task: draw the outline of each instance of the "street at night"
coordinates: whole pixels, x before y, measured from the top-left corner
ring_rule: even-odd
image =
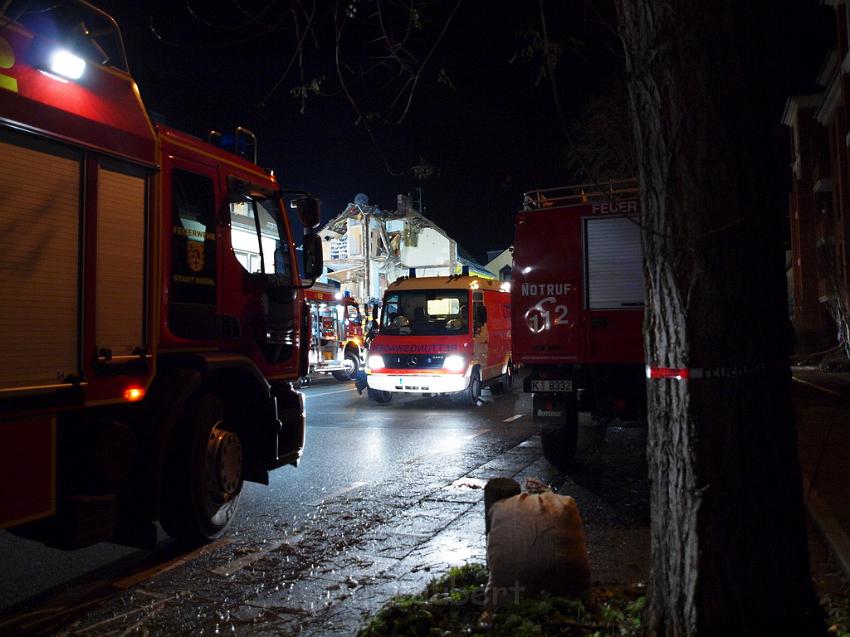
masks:
[[[16,606],[0,626],[0,633],[120,634],[130,629],[149,634],[283,634],[305,627],[312,634],[353,634],[364,610],[374,611],[394,593],[415,593],[432,578],[462,563],[485,561],[483,485],[493,477],[535,478],[561,486],[561,492],[576,497],[586,522],[595,576],[604,581],[645,581],[648,552],[647,509],[642,427],[609,427],[606,445],[600,446],[600,429],[582,420],[583,470],[569,481],[541,457],[539,430],[527,417],[529,397],[521,392],[496,396],[485,390],[479,405],[471,410],[446,397],[402,397],[380,406],[358,394],[353,385],[320,376],[304,390],[310,422],[302,465],[273,471],[269,488],[247,483],[231,533],[199,549],[182,550],[165,538],[154,552],[135,551],[104,544],[83,550],[84,555],[47,549],[4,533],[1,537],[3,556],[14,556],[2,575],[2,598]],[[78,572],[67,572],[68,563],[79,564]]]
[[[846,0],[726,3],[636,0],[465,3],[461,0],[372,1],[224,0],[174,2],[95,0],[6,0],[0,4],[0,636],[267,635],[414,637],[832,635],[850,637],[850,185],[850,9]]]

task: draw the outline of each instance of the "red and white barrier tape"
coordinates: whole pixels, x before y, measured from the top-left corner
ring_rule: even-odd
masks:
[[[648,379],[670,379],[679,380],[725,378],[736,377],[761,372],[766,370],[771,367],[779,367],[779,365],[771,366],[764,364],[754,366],[707,368],[679,368],[646,366],[646,375]]]

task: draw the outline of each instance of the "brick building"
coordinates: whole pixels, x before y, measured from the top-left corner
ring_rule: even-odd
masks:
[[[826,0],[822,3],[834,9],[836,29],[835,46],[823,64],[817,79],[821,92],[790,97],[787,102],[782,122],[790,129],[792,168],[792,185],[789,201],[791,256],[789,289],[793,321],[800,351],[824,349],[835,343],[836,331],[833,316],[835,303],[841,302],[844,309],[848,307],[848,283],[850,279],[850,260],[847,255],[850,244],[850,99],[850,56],[847,49],[850,24],[845,0]]]

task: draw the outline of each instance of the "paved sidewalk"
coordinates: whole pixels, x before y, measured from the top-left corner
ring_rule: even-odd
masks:
[[[794,379],[794,396],[798,435],[798,447],[804,485],[804,500],[814,523],[825,538],[846,576],[850,581],[850,373],[822,372],[815,368],[794,367],[792,371]]]
[[[649,554],[649,534],[644,513],[622,517],[623,504],[633,501],[633,491],[644,487],[633,483],[631,493],[607,493],[607,498],[599,498],[595,476],[613,473],[626,456],[633,456],[640,431],[619,430],[610,432],[602,453],[587,460],[593,466],[583,475],[567,480],[543,459],[538,435],[509,450],[450,485],[427,496],[393,522],[371,530],[362,544],[317,566],[320,578],[300,583],[283,598],[269,600],[269,607],[292,606],[312,608],[310,615],[296,618],[274,627],[315,636],[354,634],[366,613],[376,613],[394,594],[419,592],[431,579],[443,575],[450,567],[469,562],[484,562],[486,557],[484,531],[483,486],[490,477],[511,477],[521,482],[527,477],[537,477],[558,486],[561,493],[576,497],[584,520],[594,583],[632,583],[647,580]],[[810,369],[794,368],[795,407],[797,412],[799,447],[807,507],[817,526],[850,579],[850,379],[850,374],[825,373]]]
[[[450,567],[486,560],[483,490],[487,480],[496,477],[511,477],[522,484],[526,478],[533,477],[560,486],[561,493],[575,496],[580,508],[586,503],[585,525],[594,582],[629,583],[646,581],[649,555],[649,532],[645,524],[631,524],[595,494],[574,482],[568,481],[542,457],[539,436],[533,436],[449,485],[429,494],[392,521],[369,530],[355,546],[314,566],[312,576],[241,611],[238,618],[242,622],[255,620],[253,635],[296,633],[315,636],[354,635],[366,614],[374,614],[394,595],[419,593],[429,581],[446,574]],[[613,433],[614,447],[634,449],[628,440],[632,432]],[[303,609],[301,613],[287,614],[287,609]]]

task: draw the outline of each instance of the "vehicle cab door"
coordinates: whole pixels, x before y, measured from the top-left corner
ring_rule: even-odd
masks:
[[[472,311],[471,315],[473,339],[473,358],[479,362],[481,366],[481,374],[483,380],[486,377],[487,373],[489,350],[489,332],[487,322],[487,310],[484,300],[484,293],[480,291],[473,291],[471,295],[472,297]]]
[[[297,307],[296,274],[293,245],[284,217],[284,211],[280,197],[266,186],[261,186],[244,179],[232,176],[227,179],[226,232],[230,249],[223,259],[227,286],[225,301],[228,315],[238,321],[243,345],[250,351],[258,352],[260,366],[269,377],[288,376],[297,373],[298,360],[296,348],[301,310]]]
[[[216,341],[221,337],[221,325],[219,307],[219,255],[216,213],[217,206],[216,171],[212,167],[171,156],[165,165],[163,172],[165,198],[163,202],[166,216],[166,235],[164,260],[166,300],[164,344],[177,345],[187,340],[211,342]]]

